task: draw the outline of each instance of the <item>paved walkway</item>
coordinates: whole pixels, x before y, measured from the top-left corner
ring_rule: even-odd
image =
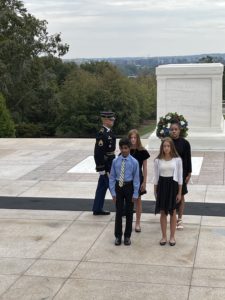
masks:
[[[73,198],[93,198],[94,196],[98,174],[94,172],[92,173],[68,173],[69,170],[82,161],[93,154],[94,140],[88,139],[1,139],[0,152],[0,196],[52,197]],[[192,177],[193,184],[189,185],[189,193],[187,200],[202,202],[224,202],[225,186],[225,152],[192,152],[193,157],[203,157],[203,163],[199,174]],[[143,199],[153,199],[153,190],[152,186],[153,170],[153,161],[157,153],[150,150],[151,157],[148,161],[148,194],[143,197]],[[106,198],[111,199],[109,192]],[[147,145],[148,140],[143,141]]]
[[[79,300],[88,299],[158,299],[221,300],[225,298],[225,218],[221,217],[185,215],[185,230],[176,234],[177,243],[175,247],[166,246],[162,247],[158,244],[160,237],[159,217],[152,214],[142,214],[142,233],[133,233],[131,247],[121,246],[115,248],[113,235],[114,213],[109,216],[93,216],[91,212],[71,211],[0,209],[0,299],[8,300],[45,299]],[[67,173],[70,169],[92,154],[94,140],[59,140],[47,139],[33,140],[1,139],[0,152],[0,196],[16,196],[18,201],[20,196],[70,198],[75,198],[93,198],[98,176],[94,173]],[[199,175],[193,176],[193,184],[189,185],[189,194],[186,200],[191,203],[225,203],[224,168],[224,152],[195,152],[192,156],[204,158]],[[151,179],[153,158],[157,154],[153,152],[149,163],[148,194],[144,196],[146,201],[153,200]]]

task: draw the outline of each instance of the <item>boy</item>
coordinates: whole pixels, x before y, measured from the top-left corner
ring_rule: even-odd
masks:
[[[139,168],[138,161],[130,155],[130,142],[128,138],[122,138],[119,142],[120,152],[121,150],[121,155],[114,159],[112,165],[109,181],[109,186],[113,201],[116,205],[115,233],[115,245],[117,246],[121,245],[122,231],[122,219],[124,204],[125,200],[126,214],[126,225],[124,235],[124,244],[128,246],[131,244],[130,237],[131,237],[133,216],[133,208],[134,202],[138,197],[138,193],[140,185],[139,172]]]

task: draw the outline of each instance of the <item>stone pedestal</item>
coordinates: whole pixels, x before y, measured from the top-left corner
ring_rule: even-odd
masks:
[[[157,80],[157,123],[161,116],[165,116],[169,112],[176,112],[183,115],[189,121],[189,130],[187,139],[190,141],[192,148],[198,150],[225,149],[225,143],[224,120],[222,112],[222,87],[223,65],[218,63],[213,63],[211,64],[188,64],[166,65],[159,66],[156,70]],[[155,149],[159,147],[160,143],[154,132],[149,139],[149,149]]]

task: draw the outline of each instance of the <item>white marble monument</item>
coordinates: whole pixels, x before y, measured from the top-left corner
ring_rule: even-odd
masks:
[[[221,149],[225,150],[225,143],[224,120],[222,112],[222,87],[223,65],[218,63],[211,63],[209,64],[180,64],[162,65],[156,68],[157,82],[157,123],[161,116],[165,116],[169,112],[176,112],[183,115],[189,121],[189,130],[187,139],[191,142],[192,149],[201,150],[199,149],[206,150]],[[161,141],[156,137],[155,132],[149,137],[149,149],[158,149]]]

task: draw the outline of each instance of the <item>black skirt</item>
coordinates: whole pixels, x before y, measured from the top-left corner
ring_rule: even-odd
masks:
[[[164,177],[160,176],[159,179],[157,189],[157,197],[156,201],[155,214],[160,213],[161,210],[165,212],[166,215],[168,215],[168,212],[171,216],[177,207],[176,199],[178,192],[178,182],[174,181],[172,177]]]

